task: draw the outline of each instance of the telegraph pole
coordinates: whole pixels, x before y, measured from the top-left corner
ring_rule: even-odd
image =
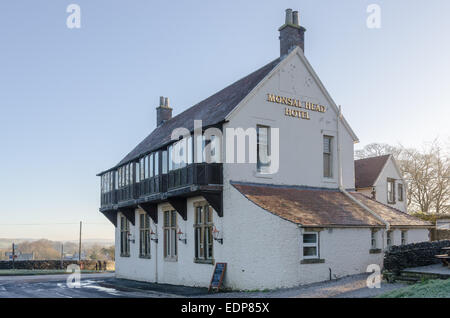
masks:
[[[12,243],[12,268],[15,269],[15,245],[16,244]]]
[[[61,263],[60,261],[61,265],[61,269],[63,269],[63,260],[64,256],[63,249],[63,242],[61,242]]]
[[[82,221],[80,221],[79,239],[79,257],[80,267],[81,265],[81,242],[82,226]]]

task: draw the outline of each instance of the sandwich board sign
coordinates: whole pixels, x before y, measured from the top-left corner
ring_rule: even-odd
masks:
[[[218,291],[221,288],[227,264],[228,263],[216,263],[208,291],[214,290]]]

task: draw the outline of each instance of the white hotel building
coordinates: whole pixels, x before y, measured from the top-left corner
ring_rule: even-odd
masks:
[[[355,192],[354,145],[358,139],[304,55],[304,28],[298,24],[298,13],[286,10],[286,22],[280,29],[280,57],[174,117],[167,99],[162,98],[157,109],[157,128],[115,166],[99,174],[102,182],[100,211],[116,226],[116,274],[118,278],[191,286],[209,286],[215,262],[227,262],[224,286],[235,289],[258,289],[287,287],[365,272],[369,263],[382,265],[383,253],[388,246],[428,240],[430,224]],[[194,147],[201,138],[189,138],[183,162],[173,163],[174,152],[180,153],[180,142],[176,143],[170,138],[174,129],[184,127],[194,136],[194,120],[202,120],[202,133],[210,127],[226,135],[228,128],[255,128],[256,147],[257,163],[220,163],[217,147],[203,147],[210,144],[211,137],[207,136]],[[407,240],[401,242],[399,233],[407,233]],[[213,162],[204,158],[210,150]],[[222,158],[227,157],[222,146]],[[276,165],[275,153],[280,156]],[[267,154],[272,161],[266,163]]]

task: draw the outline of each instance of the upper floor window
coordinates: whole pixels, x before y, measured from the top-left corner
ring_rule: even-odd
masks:
[[[318,258],[319,256],[319,243],[318,245],[319,239],[318,232],[313,232],[309,233],[304,233],[303,236],[303,258],[308,259],[314,258]]]
[[[387,181],[387,199],[388,203],[393,204],[395,203],[395,180],[393,179],[388,178]]]
[[[403,184],[400,184],[399,182],[398,187],[398,201],[402,202],[404,199],[404,195]]]
[[[326,178],[331,178],[333,177],[332,164],[332,141],[333,137],[329,136],[323,136],[323,176]]]
[[[140,159],[140,179],[143,180],[145,179],[145,165],[144,163],[145,159],[144,157]]]
[[[144,169],[145,179],[148,179],[149,177],[149,155],[146,155],[144,159]]]
[[[167,151],[165,150],[163,151],[162,152],[162,174],[167,174],[168,170],[168,164]]]
[[[270,127],[267,126],[257,125],[257,171],[262,173],[266,173],[270,172],[270,160],[269,156],[270,150],[270,139],[269,137]]]
[[[174,210],[168,210],[164,212],[164,221],[163,225],[164,239],[164,257],[167,259],[172,260],[176,259],[177,255],[177,212]]]
[[[153,153],[149,155],[149,176],[150,178],[153,177],[154,173],[154,155]]]
[[[205,202],[195,203],[195,221],[194,225],[195,233],[195,256],[196,260],[211,260],[213,257],[213,237],[212,233],[213,229],[213,211],[209,205]]]
[[[135,165],[135,176],[137,184],[139,181],[140,183],[140,166],[139,162],[136,162]]]
[[[155,152],[154,155],[154,175],[157,176],[159,175],[159,152]]]
[[[139,239],[140,245],[139,243],[140,249],[140,257],[150,258],[150,218],[148,214],[146,213],[141,213],[140,216],[140,241]]]
[[[169,171],[172,171],[174,169],[173,166],[173,145],[170,145],[168,149],[168,165]]]
[[[121,220],[120,224],[121,236],[120,246],[121,256],[130,256],[130,243],[129,239],[130,231],[129,221],[123,216],[121,216],[120,220]]]

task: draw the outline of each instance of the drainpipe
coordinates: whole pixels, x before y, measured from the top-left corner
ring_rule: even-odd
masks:
[[[340,124],[342,116],[341,106],[339,106],[339,110],[337,120],[337,142],[338,164],[338,174],[339,190],[346,196],[361,207],[372,215],[386,226],[386,230],[390,230],[390,224],[383,219],[369,208],[346,191],[343,185],[342,166],[341,152],[340,135]],[[383,240],[383,250],[384,248],[384,237]]]

